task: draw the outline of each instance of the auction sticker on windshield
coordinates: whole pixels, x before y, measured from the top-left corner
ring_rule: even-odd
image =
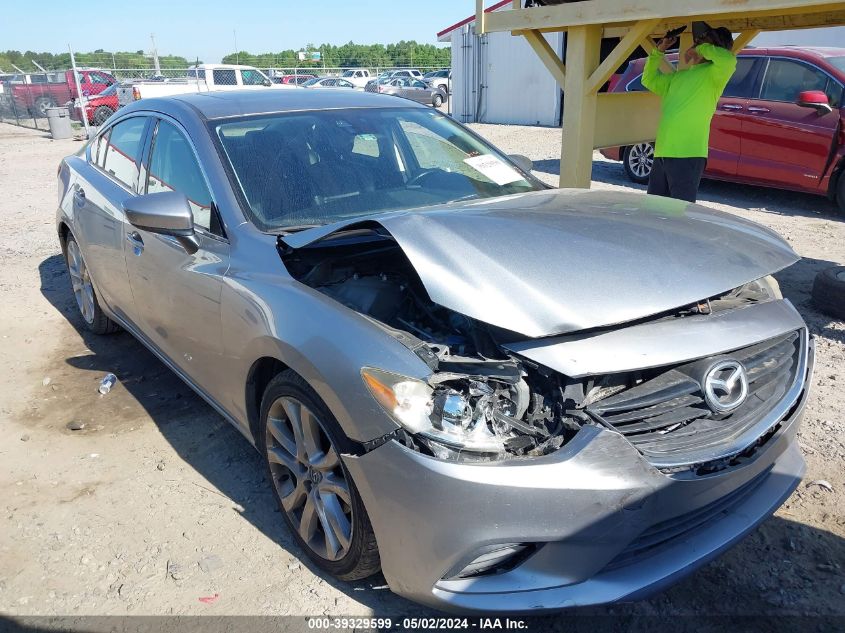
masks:
[[[524,179],[519,173],[497,157],[493,155],[481,155],[465,159],[464,162],[490,180],[500,186],[506,185]]]

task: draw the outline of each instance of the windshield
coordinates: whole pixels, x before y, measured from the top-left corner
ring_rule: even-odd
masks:
[[[110,96],[115,94],[117,90],[118,85],[116,84],[112,84],[112,85],[108,87],[97,95],[93,95],[96,96]]]
[[[845,56],[841,57],[832,57],[826,58],[826,61],[841,71],[845,72]]]
[[[542,184],[519,171],[507,158],[444,115],[426,108],[367,109],[278,114],[210,123],[231,166],[235,182],[244,195],[252,221],[263,231],[306,225],[320,225],[379,212],[438,205],[456,201],[500,196],[542,189]]]

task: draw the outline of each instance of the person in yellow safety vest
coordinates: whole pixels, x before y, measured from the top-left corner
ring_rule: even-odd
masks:
[[[666,51],[677,41],[677,37],[664,37],[649,55],[642,77],[643,86],[661,97],[661,116],[655,144],[655,156],[647,193],[696,202],[700,181],[707,162],[710,127],[719,100],[736,67],[736,56],[732,53],[733,39],[731,32],[723,27],[714,30],[704,23],[694,23],[695,46],[684,53],[688,68],[665,74],[660,69]]]

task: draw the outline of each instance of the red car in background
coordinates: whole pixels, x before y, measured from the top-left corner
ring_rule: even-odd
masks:
[[[78,96],[76,80],[71,70],[57,72],[35,73],[27,76],[31,79],[24,83],[12,84],[10,92],[18,111],[28,111],[39,117],[44,117],[48,108],[65,104]],[[96,69],[82,69],[78,71],[79,87],[83,96],[98,95],[110,86],[116,84],[117,80],[110,74],[104,71]]]
[[[841,212],[845,212],[845,113],[845,48],[810,48],[789,46],[777,48],[749,48],[739,53],[737,69],[720,99],[711,127],[710,146],[705,177],[817,194],[836,200]],[[647,182],[651,172],[654,151],[652,143],[640,143],[632,146],[603,149],[602,154],[609,159],[621,160],[629,179],[641,183]],[[611,82],[610,92],[644,91],[641,80],[645,59],[631,61],[626,70]],[[670,62],[677,63],[677,53],[666,56]]]
[[[293,74],[289,75],[285,75],[278,77],[272,77],[272,82],[280,84],[295,84],[300,85],[312,79],[317,79],[316,75],[310,74]]]
[[[114,83],[98,95],[89,97],[84,100],[84,105],[89,124],[97,126],[102,125],[119,107],[117,91],[118,85]],[[79,120],[79,108],[71,108],[71,119]]]

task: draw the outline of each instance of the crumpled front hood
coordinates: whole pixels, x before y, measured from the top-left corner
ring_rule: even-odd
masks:
[[[624,323],[694,303],[785,268],[799,258],[778,234],[741,218],[677,200],[628,193],[570,190],[552,190],[414,211],[381,214],[310,229],[281,238],[288,247],[299,248],[356,225],[377,223],[390,233],[408,257],[434,302],[483,322],[530,337],[541,337]]]

